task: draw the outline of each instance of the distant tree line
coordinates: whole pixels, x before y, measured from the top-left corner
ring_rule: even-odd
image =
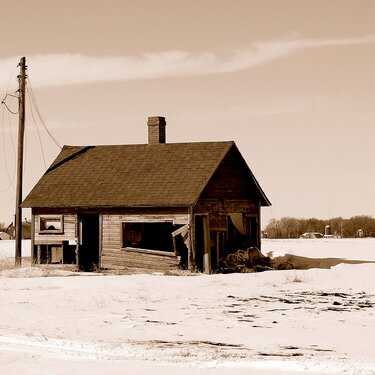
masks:
[[[365,215],[363,215],[350,217],[348,220],[341,217],[337,217],[326,220],[311,218],[304,218],[284,217],[280,219],[271,219],[269,223],[264,230],[268,238],[297,238],[304,233],[309,232],[319,232],[324,234],[326,225],[330,225],[331,229],[331,234],[348,238],[355,237],[375,237],[375,218]]]

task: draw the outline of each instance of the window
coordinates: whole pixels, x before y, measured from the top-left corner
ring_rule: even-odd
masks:
[[[122,222],[122,248],[130,247],[143,249],[167,251],[174,252],[172,233],[183,225],[175,225],[171,222]]]
[[[39,233],[63,233],[63,216],[61,215],[56,216],[52,216],[42,215],[44,216],[39,216]]]

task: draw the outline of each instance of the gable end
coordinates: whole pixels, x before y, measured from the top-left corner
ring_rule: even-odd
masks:
[[[270,206],[271,204],[261,188],[235,144],[233,144],[219,165],[201,193],[200,198],[205,199],[219,199],[217,200],[230,199],[259,200],[262,206]]]

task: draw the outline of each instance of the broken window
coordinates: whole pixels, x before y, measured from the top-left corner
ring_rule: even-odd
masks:
[[[63,233],[63,216],[61,215],[53,216],[49,216],[45,215],[47,216],[39,216],[39,233]]]
[[[165,251],[174,252],[173,238],[172,233],[183,226],[181,225],[176,225],[171,222],[122,222],[122,248],[130,247],[144,249]]]

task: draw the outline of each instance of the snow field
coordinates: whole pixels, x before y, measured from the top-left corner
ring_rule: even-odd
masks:
[[[127,373],[138,374],[160,373],[199,374],[272,374],[375,374],[375,307],[375,264],[340,264],[330,269],[291,270],[247,274],[181,276],[163,276],[159,274],[146,274],[119,276],[103,276],[92,274],[70,277],[38,277],[37,268],[26,267],[0,272],[0,373],[15,374],[26,372],[31,375],[43,373],[64,374],[68,373],[113,374]],[[314,254],[339,252],[329,240],[327,244],[318,240],[300,240],[304,246],[314,242]],[[372,241],[354,242],[358,245],[355,251],[363,251],[371,261]],[[340,257],[351,259],[349,241],[338,240],[337,245],[343,244]],[[279,248],[293,248],[295,241],[279,241]],[[269,242],[276,247],[277,241],[269,240],[263,243],[264,249]],[[75,274],[61,271],[61,276]],[[304,256],[312,256],[303,248]]]

